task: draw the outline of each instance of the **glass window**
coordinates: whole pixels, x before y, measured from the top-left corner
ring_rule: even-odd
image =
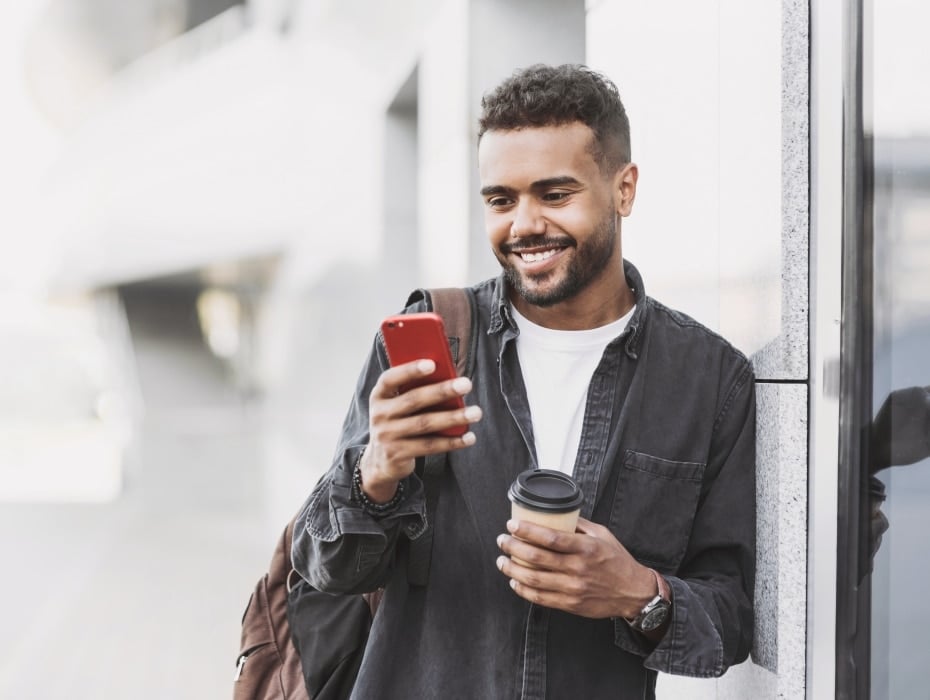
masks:
[[[930,5],[920,0],[884,0],[867,4],[864,16],[863,69],[865,102],[863,116],[866,145],[871,144],[872,205],[864,223],[872,226],[872,321],[871,385],[872,421],[865,464],[869,479],[869,524],[860,529],[860,537],[867,537],[872,566],[870,683],[872,700],[927,698],[926,670],[930,662],[925,630],[930,629],[930,598],[923,592],[930,581],[930,555],[926,543],[930,525],[930,80],[930,59],[924,30],[930,21]]]

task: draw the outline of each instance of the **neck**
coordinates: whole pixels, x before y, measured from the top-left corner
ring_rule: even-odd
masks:
[[[619,319],[629,312],[635,304],[635,298],[624,277],[621,273],[616,281],[609,289],[603,285],[594,283],[572,298],[548,307],[542,307],[531,304],[514,291],[510,292],[511,302],[522,315],[537,325],[556,330],[586,330],[603,326]]]

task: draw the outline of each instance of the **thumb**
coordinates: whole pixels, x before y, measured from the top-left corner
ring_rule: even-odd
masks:
[[[602,540],[606,528],[600,525],[579,517],[576,527],[576,532],[589,535]]]

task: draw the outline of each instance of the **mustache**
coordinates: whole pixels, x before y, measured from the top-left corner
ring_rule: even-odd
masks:
[[[573,247],[575,244],[574,240],[568,237],[549,236],[544,234],[536,236],[523,238],[519,241],[514,243],[506,242],[500,246],[501,251],[506,254],[517,253],[542,247]]]

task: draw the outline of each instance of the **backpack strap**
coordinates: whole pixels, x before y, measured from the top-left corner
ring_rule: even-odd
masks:
[[[428,308],[442,316],[457,372],[461,376],[470,377],[474,374],[478,327],[478,319],[474,294],[470,289],[456,288],[418,289],[409,296],[408,305],[421,300],[426,302]],[[417,459],[417,472],[423,480],[427,511],[427,529],[416,539],[410,542],[408,566],[408,582],[412,585],[425,586],[428,579],[431,557],[436,508],[439,498],[439,488],[440,478],[447,464],[447,453],[441,453]]]

